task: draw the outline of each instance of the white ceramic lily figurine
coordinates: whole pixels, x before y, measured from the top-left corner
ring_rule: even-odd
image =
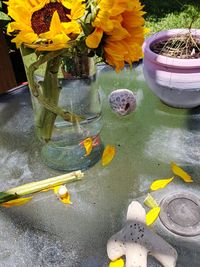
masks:
[[[124,255],[126,256],[126,267],[147,267],[147,258],[148,254],[153,256],[165,267],[175,267],[177,259],[177,253],[175,249],[162,238],[155,233],[148,227],[145,225],[146,215],[145,210],[139,202],[133,201],[128,208],[127,217],[127,221],[125,225],[122,230],[117,233],[110,238],[107,244],[107,250],[108,256],[110,260],[114,261],[118,259]]]

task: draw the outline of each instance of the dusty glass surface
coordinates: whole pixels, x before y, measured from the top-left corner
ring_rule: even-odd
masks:
[[[177,179],[166,188],[152,194],[158,202],[165,196],[174,192],[192,192],[199,196],[200,142],[200,109],[186,110],[167,107],[155,97],[144,82],[141,65],[131,70],[127,69],[118,75],[102,64],[99,68],[98,80],[103,102],[103,112],[104,126],[101,134],[104,144],[110,144],[115,146],[117,151],[116,156],[110,165],[102,167],[100,162],[85,172],[84,180],[68,185],[73,205],[66,206],[57,200],[52,192],[37,194],[32,201],[23,206],[8,209],[0,208],[0,266],[9,267],[37,267],[41,266],[66,267],[105,267],[109,263],[106,253],[106,244],[108,239],[121,228],[125,220],[128,205],[134,198],[142,203],[153,179],[171,177],[170,162],[174,161],[179,164],[192,175],[195,183],[185,184],[181,179]],[[41,145],[36,138],[34,133],[33,118],[29,93],[26,87],[0,97],[0,172],[1,191],[25,183],[51,177],[62,173],[44,166],[40,158]],[[200,257],[200,237],[182,237],[169,232],[158,219],[153,228],[168,241],[177,248],[179,256],[177,267],[199,267]],[[110,109],[107,98],[111,91],[119,88],[128,88],[136,94],[138,103],[136,111],[125,117],[119,117]],[[148,267],[156,267],[160,266],[157,262],[150,258]]]

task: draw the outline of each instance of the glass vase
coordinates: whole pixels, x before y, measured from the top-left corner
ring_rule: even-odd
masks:
[[[36,134],[43,144],[41,151],[41,156],[44,163],[53,169],[65,171],[71,171],[81,169],[86,169],[93,165],[102,157],[103,146],[99,135],[102,127],[101,104],[96,77],[96,67],[93,58],[89,58],[86,53],[78,53],[76,52],[70,53],[66,50],[46,52],[36,54],[33,50],[22,47],[21,51],[27,75],[33,106]]]

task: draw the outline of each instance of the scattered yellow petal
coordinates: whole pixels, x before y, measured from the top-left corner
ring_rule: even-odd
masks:
[[[152,183],[150,187],[150,189],[154,191],[157,190],[164,188],[175,178],[173,177],[170,178],[157,180]]]
[[[67,204],[72,204],[72,202],[70,200],[70,195],[65,185],[60,186],[54,187],[54,192],[62,203]]]
[[[158,207],[158,205],[156,201],[152,196],[152,195],[148,193],[147,197],[145,198],[144,203],[147,207],[152,208]]]
[[[124,267],[124,260],[121,258],[115,261],[110,262],[109,267]]]
[[[51,190],[54,190],[54,187],[49,187],[51,188],[44,189],[39,192],[47,192]]]
[[[160,207],[155,207],[151,209],[146,215],[146,222],[147,226],[148,226],[154,223],[155,220],[157,219],[160,212]]]
[[[14,206],[20,206],[25,204],[31,200],[32,198],[33,197],[29,197],[25,198],[20,198],[6,202],[5,202],[1,204],[0,205],[1,206],[8,208]]]
[[[114,157],[116,153],[116,150],[114,146],[107,145],[104,150],[102,157],[102,165],[105,166],[109,164],[112,160]]]
[[[70,197],[70,196],[69,192],[68,195],[65,197],[60,197],[59,199],[62,203],[67,204],[72,204]]]
[[[83,146],[85,147],[86,153],[85,155],[87,156],[90,155],[90,154],[92,150],[93,145],[93,141],[91,137],[88,138],[83,141]]]
[[[39,192],[47,192],[53,190],[55,193],[55,190],[61,186],[60,184],[59,186],[55,186],[44,189]]]
[[[178,166],[173,162],[171,162],[171,167],[174,174],[182,178],[185,182],[189,183],[193,182],[192,177],[186,172],[181,168]]]

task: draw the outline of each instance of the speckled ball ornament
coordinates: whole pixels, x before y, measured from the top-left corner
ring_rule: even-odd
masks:
[[[136,106],[136,98],[132,91],[131,91],[127,89],[116,89],[118,90],[114,90],[108,97],[110,106],[114,112],[122,116],[123,116],[127,115],[135,110]]]

